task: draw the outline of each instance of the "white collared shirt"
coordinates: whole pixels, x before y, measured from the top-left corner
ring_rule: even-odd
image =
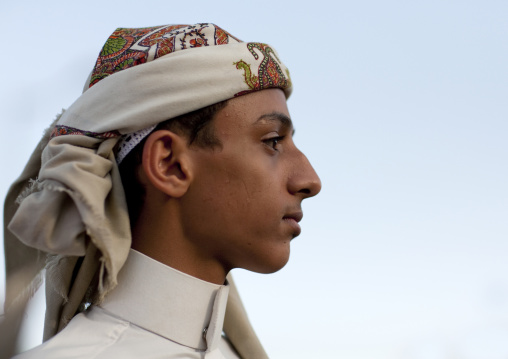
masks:
[[[131,358],[177,358],[238,359],[239,357],[229,343],[222,335],[222,329],[229,289],[228,285],[218,285],[201,280],[178,271],[131,249],[129,256],[118,277],[118,286],[107,296],[102,304],[74,317],[63,331],[43,344],[16,357],[16,359],[41,358],[92,358],[96,359]]]

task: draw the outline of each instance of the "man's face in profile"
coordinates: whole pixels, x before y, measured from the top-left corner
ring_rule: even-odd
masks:
[[[321,189],[320,180],[305,156],[298,150],[293,141],[293,126],[289,116],[284,93],[279,89],[267,89],[228,100],[228,105],[217,113],[211,125],[222,145],[212,150],[195,146],[191,151],[194,179],[187,193],[182,218],[185,235],[196,243],[206,257],[218,260],[228,269],[238,267],[264,273],[277,271],[287,263],[290,250],[290,241],[301,233],[299,223],[302,217],[301,203],[303,199],[316,195]]]

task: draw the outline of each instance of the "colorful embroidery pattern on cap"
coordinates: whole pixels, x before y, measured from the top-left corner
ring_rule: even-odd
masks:
[[[141,64],[148,62],[176,51],[205,46],[221,45],[241,41],[224,30],[213,24],[197,24],[195,25],[170,25],[142,28],[118,28],[107,40],[100,53],[91,76],[90,87],[111,74]]]
[[[56,125],[53,129],[49,137],[52,138],[64,135],[78,135],[91,137],[101,139],[105,139],[109,138],[118,137],[122,135],[117,131],[111,131],[100,133],[93,132],[89,131],[86,131],[71,127],[62,125]]]
[[[260,54],[263,56],[256,72],[251,69],[251,65],[242,59],[233,63],[238,70],[244,70],[244,80],[250,90],[242,91],[234,95],[235,97],[247,94],[251,92],[269,88],[281,88],[285,89],[291,87],[291,81],[288,69],[285,69],[285,75],[282,69],[281,62],[271,47],[265,44],[259,43],[247,43],[247,47],[255,60],[259,60]]]

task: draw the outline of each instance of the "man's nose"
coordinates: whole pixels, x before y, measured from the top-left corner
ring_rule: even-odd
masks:
[[[288,189],[291,194],[297,195],[301,195],[303,199],[315,196],[321,191],[321,182],[319,177],[307,158],[302,152],[298,150],[297,158],[295,159],[294,166],[292,170],[292,175],[289,180],[288,185]]]

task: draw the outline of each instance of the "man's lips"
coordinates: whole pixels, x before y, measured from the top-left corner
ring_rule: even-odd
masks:
[[[298,224],[301,220],[303,217],[303,213],[301,212],[295,212],[288,214],[284,215],[283,220],[291,226],[293,230],[293,238],[297,236],[301,233],[301,228],[299,224]]]
[[[283,219],[292,219],[296,221],[297,223],[301,221],[303,217],[303,212],[299,211],[293,213],[284,215]]]

